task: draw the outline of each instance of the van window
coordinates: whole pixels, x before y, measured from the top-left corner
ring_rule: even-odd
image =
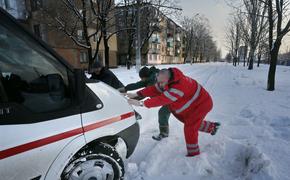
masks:
[[[23,32],[16,28],[7,27],[0,24],[0,94],[1,92],[0,103],[7,102],[18,103],[33,112],[41,113],[44,112],[49,112],[65,108],[71,104],[70,96],[70,92],[68,89],[68,81],[67,68],[41,46]]]

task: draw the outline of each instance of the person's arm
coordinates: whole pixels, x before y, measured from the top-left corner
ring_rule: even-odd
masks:
[[[152,97],[160,95],[162,92],[162,91],[158,85],[157,82],[155,85],[147,87],[137,92],[138,95],[142,97]]]
[[[148,108],[156,107],[161,106],[167,105],[172,103],[178,100],[183,97],[185,93],[181,90],[179,90],[183,88],[179,87],[180,88],[174,87],[176,88],[170,88],[169,90],[165,91],[161,94],[158,96],[153,97],[144,101],[144,106]]]
[[[113,88],[118,89],[124,87],[124,86],[120,80],[114,75],[112,78],[112,87],[115,87]]]
[[[146,87],[146,82],[142,81],[137,81],[139,82],[128,84],[129,85],[125,86],[125,90],[128,91],[136,90],[142,88]]]
[[[114,73],[109,70],[106,70],[102,75],[103,79],[102,81],[114,88],[117,89],[123,87],[124,87],[124,86],[114,74]]]

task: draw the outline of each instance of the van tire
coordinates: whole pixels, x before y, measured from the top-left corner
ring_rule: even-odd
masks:
[[[90,177],[103,176],[106,174],[107,177],[113,175],[113,180],[122,180],[124,177],[124,173],[125,173],[123,160],[113,146],[105,143],[100,143],[95,146],[86,148],[78,153],[72,159],[64,169],[61,176],[61,180],[70,180],[74,178],[77,179],[79,178],[75,176],[79,176],[80,179],[86,175]],[[89,169],[81,169],[86,166]],[[109,167],[109,174],[107,171]],[[87,166],[91,165],[91,167]]]

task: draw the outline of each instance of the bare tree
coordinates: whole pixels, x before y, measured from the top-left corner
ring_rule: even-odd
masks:
[[[109,48],[110,50],[109,43],[109,39],[114,35],[121,31],[125,31],[129,28],[120,29],[116,29],[115,17],[115,13],[119,13],[116,8],[117,7],[114,1],[115,0],[90,0],[91,8],[94,15],[96,17],[100,24],[100,29],[104,46],[104,48],[105,66],[108,67],[109,65]],[[131,27],[128,29],[132,29]]]
[[[130,67],[132,63],[132,56],[134,52],[133,50],[134,46],[135,39],[136,33],[136,15],[135,8],[131,7],[135,5],[135,0],[124,0],[122,4],[120,4],[116,13],[116,28],[118,29],[122,29],[127,28],[127,30],[125,31],[121,31],[118,33],[119,39],[123,42],[119,42],[117,43],[122,43],[121,46],[126,46],[126,56],[126,61],[127,69],[130,69]]]
[[[197,14],[193,17],[185,17],[181,20],[181,24],[184,30],[185,34],[185,55],[184,60],[185,62],[188,58],[189,59],[191,60],[191,64],[198,61],[199,59],[199,62],[206,61],[212,61],[220,58],[220,53],[217,47],[216,43],[211,35],[211,29],[209,25],[208,19],[201,15]]]
[[[129,28],[119,29],[116,30],[115,25],[115,21],[116,5],[113,0],[61,0],[57,1],[55,0],[53,1],[48,1],[49,5],[43,8],[44,15],[48,25],[56,30],[62,31],[66,36],[72,39],[72,40],[78,47],[83,48],[87,51],[89,63],[89,69],[98,56],[100,44],[103,43],[104,47],[104,51],[105,65],[107,68],[109,65],[109,50],[110,52],[109,40],[112,36],[121,31],[127,30]]]
[[[229,26],[228,26],[226,34],[226,38],[227,48],[232,56],[233,64],[235,67],[237,64],[237,62],[239,58],[238,55],[239,50],[241,43],[242,38],[241,35],[240,29],[241,27],[241,23],[239,18],[236,15],[232,17],[232,18],[229,22]]]
[[[268,24],[266,20],[267,7],[264,3],[259,0],[243,0],[243,4],[244,6],[245,12],[241,12],[240,11],[239,16],[241,19],[241,29],[243,33],[244,38],[249,47],[249,64],[248,69],[251,70],[253,69],[253,65],[257,49],[259,45],[260,40],[261,36],[266,29]]]
[[[175,0],[142,0],[138,4],[136,0],[124,0],[122,4],[118,7],[119,11],[124,12],[117,15],[118,19],[122,21],[118,23],[118,28],[126,27],[132,29],[130,30],[120,32],[119,37],[124,41],[126,41],[125,45],[128,53],[126,58],[127,64],[132,62],[132,55],[135,53],[137,36],[136,28],[137,24],[136,18],[137,14],[137,6],[139,6],[140,12],[140,36],[141,40],[140,44],[142,55],[147,54],[149,49],[148,46],[148,42],[153,35],[158,32],[165,31],[162,27],[161,23],[165,18],[167,16],[175,16],[178,12],[176,6]],[[146,63],[143,60],[142,64]]]
[[[74,0],[61,0],[59,1],[48,1],[46,5],[42,10],[43,19],[41,19],[42,23],[47,23],[48,27],[58,31],[62,32],[75,43],[75,45],[86,50],[88,55],[89,69],[97,56],[99,47],[101,40],[102,34],[98,33],[101,27],[99,23],[91,16],[92,13],[90,9],[90,3],[86,0],[72,1]]]
[[[184,64],[189,57],[190,59],[194,56],[192,56],[192,49],[193,33],[194,22],[193,18],[190,18],[186,16],[181,20],[181,24],[184,30],[185,35],[184,40],[185,51],[184,54]]]
[[[276,90],[275,89],[275,80],[276,68],[280,47],[282,43],[282,40],[285,36],[290,30],[290,16],[288,10],[289,12],[289,1],[287,0],[266,0],[265,3],[267,4],[268,10],[269,33],[269,38],[270,60],[270,65],[268,75],[268,79],[267,90],[272,91]],[[285,24],[285,26],[282,25]],[[274,17],[276,16],[277,18]],[[276,23],[274,22],[277,21]]]
[[[259,67],[261,62],[261,59],[264,58],[268,58],[269,51],[268,38],[267,34],[266,34],[262,36],[261,35],[261,39],[258,46],[257,51],[257,59],[258,59],[257,63],[257,67]]]

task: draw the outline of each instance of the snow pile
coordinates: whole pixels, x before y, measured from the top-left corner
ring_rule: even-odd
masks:
[[[185,74],[195,79],[207,89],[213,97],[214,103],[214,109],[208,114],[207,119],[221,122],[223,125],[216,136],[200,133],[199,140],[202,154],[197,157],[189,158],[185,157],[186,151],[183,130],[183,125],[172,116],[170,118],[170,137],[160,142],[152,141],[151,135],[158,133],[158,108],[153,109],[135,108],[142,115],[143,120],[139,121],[141,132],[139,143],[135,152],[130,159],[126,161],[126,179],[131,180],[172,180],[179,179],[186,180],[201,179],[250,180],[255,179],[259,180],[263,179],[268,180],[274,179],[284,180],[289,179],[290,151],[290,67],[277,67],[277,74],[276,91],[272,92],[265,91],[267,76],[268,66],[263,66],[252,71],[249,71],[242,67],[234,67],[229,64],[217,63],[208,63],[210,64],[177,65]],[[125,84],[136,81],[139,79],[135,69],[128,71],[124,68],[112,70],[120,79]],[[168,66],[159,66],[158,68],[170,67]]]

